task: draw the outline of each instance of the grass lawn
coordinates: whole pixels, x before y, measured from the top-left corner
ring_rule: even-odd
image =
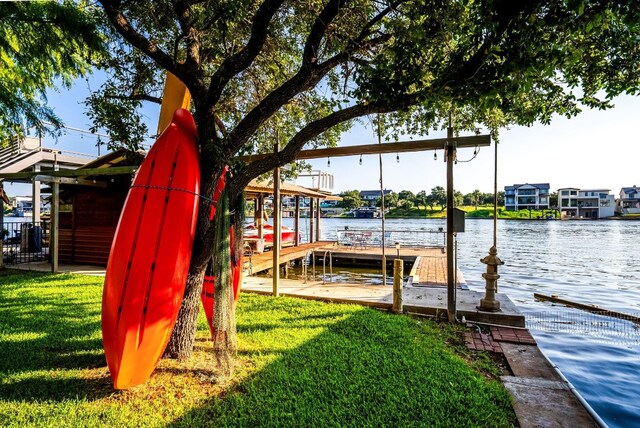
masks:
[[[243,294],[237,308],[239,348],[238,363],[233,378],[221,378],[214,368],[205,320],[201,313],[195,355],[187,361],[162,360],[148,383],[126,391],[113,391],[102,348],[100,322],[102,278],[22,272],[0,270],[0,427],[51,426],[243,426],[350,426],[354,427],[407,426],[496,427],[517,425],[508,394],[495,378],[497,371],[485,354],[472,355],[461,346],[457,328],[420,319],[394,315],[353,305],[329,304],[290,298],[277,298]]]

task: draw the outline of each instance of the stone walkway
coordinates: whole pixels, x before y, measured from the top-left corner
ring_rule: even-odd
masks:
[[[491,327],[491,333],[469,332],[465,333],[465,342],[468,348],[479,351],[485,351],[503,354],[513,375],[509,376],[502,376],[501,380],[513,398],[513,407],[522,428],[543,428],[563,427],[570,428],[577,427],[586,428],[599,426],[572,391],[573,387],[560,376],[536,345],[535,341],[527,329],[521,329],[505,327]]]

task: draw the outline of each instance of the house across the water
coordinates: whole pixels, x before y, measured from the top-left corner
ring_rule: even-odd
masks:
[[[631,187],[623,187],[620,191],[619,198],[617,204],[616,211],[620,214],[640,214],[640,188],[634,185]]]
[[[610,217],[615,214],[615,200],[609,189],[590,189],[568,188],[558,189],[558,205],[563,219],[579,218],[590,219],[596,219]]]
[[[538,210],[542,210],[549,209],[549,191],[550,187],[549,183],[528,183],[524,184],[516,184],[509,186],[505,186],[505,211],[516,211],[525,209]]]

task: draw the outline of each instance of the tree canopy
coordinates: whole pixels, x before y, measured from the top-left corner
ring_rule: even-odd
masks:
[[[362,205],[362,201],[359,195],[361,193],[357,190],[353,190],[349,191],[345,191],[339,194],[343,200],[339,202],[339,206],[347,210],[352,210],[358,208]]]
[[[0,2],[0,143],[19,135],[32,128],[41,133],[55,133],[61,121],[46,103],[46,92],[48,88],[60,86],[69,87],[76,78],[87,75],[105,50],[104,38],[97,28],[95,10],[86,6],[69,2]]]
[[[378,113],[388,137],[400,133],[423,134],[451,123],[457,132],[485,127],[496,133],[499,128],[511,124],[530,125],[537,121],[548,123],[554,114],[573,116],[584,106],[608,108],[613,97],[622,93],[636,94],[640,85],[640,3],[635,0],[490,0],[481,2],[462,0],[308,0],[304,1],[262,0],[209,1],[179,0],[142,1],[100,0],[106,20],[103,30],[109,37],[110,55],[100,65],[109,68],[110,80],[87,101],[96,127],[106,127],[113,140],[134,147],[145,130],[141,124],[139,107],[143,101],[159,101],[163,71],[170,71],[187,86],[192,96],[192,108],[198,129],[204,194],[211,194],[224,165],[231,164],[233,175],[228,182],[232,213],[245,185],[253,178],[295,160],[297,152],[305,146],[334,145],[354,121]],[[208,216],[210,200],[202,198],[185,302],[175,331],[188,336],[194,328],[203,270],[211,257],[216,237]],[[216,282],[216,313],[232,311],[229,285]],[[240,163],[237,156],[252,153],[269,153],[262,158]],[[228,343],[235,339],[227,323],[217,329]],[[180,356],[189,355],[194,335],[180,350],[171,353]]]

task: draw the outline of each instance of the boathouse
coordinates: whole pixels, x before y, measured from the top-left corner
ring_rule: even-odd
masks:
[[[60,185],[59,238],[59,263],[106,265],[121,211],[131,184],[132,174],[106,176],[88,176],[80,180],[74,180]],[[127,152],[119,149],[85,165],[80,169],[107,168],[139,165],[143,157],[142,153]]]
[[[127,174],[88,176],[78,179],[72,179],[60,184],[59,236],[58,241],[59,254],[58,258],[60,263],[71,264],[85,264],[103,266],[107,264],[111,245],[131,182],[133,172]],[[143,158],[143,153],[134,153],[118,150],[97,159],[83,166],[78,170],[91,169],[114,168],[120,170],[139,165]],[[312,206],[319,208],[319,203],[314,201],[336,198],[304,187],[282,182],[281,192],[296,199],[309,198]],[[257,211],[264,209],[264,199],[273,192],[273,186],[267,183],[254,180],[246,188],[246,199],[256,201]],[[320,234],[319,224],[316,220],[313,230],[316,237]],[[300,243],[296,239],[295,246]]]

